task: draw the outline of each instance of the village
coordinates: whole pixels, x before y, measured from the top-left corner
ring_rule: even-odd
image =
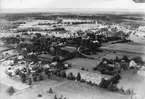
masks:
[[[11,31],[15,32],[9,35],[5,35],[1,36],[0,41],[0,62],[1,66],[0,68],[0,72],[2,76],[0,77],[1,85],[5,86],[4,88],[5,92],[3,92],[5,99],[27,99],[22,97],[29,95],[28,99],[32,98],[40,99],[38,98],[46,99],[50,98],[51,99],[102,99],[109,97],[109,99],[143,99],[144,95],[144,87],[140,89],[139,85],[143,85],[145,81],[143,75],[145,69],[144,64],[145,58],[145,54],[144,52],[145,46],[143,42],[145,40],[144,35],[139,35],[144,33],[144,28],[145,27],[141,26],[137,28],[120,24],[114,23],[107,23],[90,19],[91,20],[85,20],[78,17],[76,18],[66,18],[56,17],[55,19],[47,20],[31,20],[30,22],[25,20],[21,21],[15,21],[14,26],[15,28],[11,29]],[[89,95],[85,96],[86,92]],[[101,95],[103,91],[104,95]],[[143,97],[141,98],[135,98],[137,97]],[[101,97],[103,98],[96,98]]]

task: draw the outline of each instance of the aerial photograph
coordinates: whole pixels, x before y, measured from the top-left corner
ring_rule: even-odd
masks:
[[[0,0],[0,99],[145,99],[145,0]]]

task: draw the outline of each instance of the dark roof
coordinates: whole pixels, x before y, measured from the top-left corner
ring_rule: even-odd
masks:
[[[71,53],[76,51],[76,48],[74,47],[66,46],[60,49],[70,52],[71,52]]]

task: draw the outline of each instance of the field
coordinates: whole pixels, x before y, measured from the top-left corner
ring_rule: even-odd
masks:
[[[143,54],[145,54],[144,49],[145,51],[145,46],[141,45],[143,46],[139,45],[125,44],[119,43],[115,43],[117,44],[112,44],[105,46],[101,47],[101,49],[115,51],[128,52]]]
[[[112,77],[108,75],[105,75],[98,73],[100,72],[92,73],[94,72],[85,71],[77,69],[70,69],[66,71],[66,75],[67,74],[71,73],[69,72],[73,73],[74,76],[77,77],[77,74],[80,73],[81,77],[82,78],[86,80],[87,81],[92,81],[92,83],[94,83],[98,85],[100,84],[102,78],[109,79]]]
[[[65,83],[60,86],[55,87],[57,88],[55,89],[60,90],[61,93],[65,93],[65,95],[68,95],[72,97],[68,99],[130,99],[130,96],[123,95],[119,94],[106,91],[97,87],[91,86],[87,84],[78,82],[70,81],[66,83]]]
[[[65,62],[68,63],[72,65],[72,68],[76,68],[79,69],[84,68],[90,70],[88,71],[92,71],[93,67],[97,65],[98,63],[99,65],[99,61],[97,60],[90,59],[80,58],[76,58],[72,59]]]
[[[133,89],[134,93],[138,95],[142,95],[140,96],[145,97],[145,85],[144,87],[145,81],[145,71],[138,71],[138,73],[137,74],[133,74],[129,71],[124,71],[122,75],[122,78],[117,86],[119,87],[123,87],[125,89],[129,89],[127,88],[132,89]],[[138,98],[141,99],[145,99],[143,98]]]

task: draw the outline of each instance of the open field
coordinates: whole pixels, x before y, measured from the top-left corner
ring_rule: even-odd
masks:
[[[106,50],[118,51],[125,52],[129,52],[136,53],[145,54],[144,49],[145,51],[145,46],[137,45],[128,44],[116,43],[117,44],[112,44],[105,46],[101,47],[101,49]]]
[[[6,91],[9,86],[5,85],[0,83],[0,95],[1,99],[10,99],[10,97],[6,92]]]
[[[116,93],[109,92],[104,90],[97,87],[91,86],[87,84],[78,82],[70,81],[66,83],[65,83],[60,86],[58,86],[57,85],[56,90],[62,90],[59,92],[66,94],[64,95],[69,95],[71,92],[72,96],[71,94],[72,97],[68,99],[130,99],[130,96],[128,96]]]
[[[68,63],[72,65],[72,68],[76,68],[79,69],[84,68],[90,70],[88,71],[92,71],[93,67],[97,65],[98,63],[99,65],[99,61],[97,60],[90,59],[80,58],[76,58],[72,59],[65,62]]]
[[[137,74],[133,74],[129,71],[124,71],[122,75],[122,78],[117,86],[119,87],[123,87],[125,89],[129,89],[127,88],[133,89],[134,93],[138,95],[141,95],[143,98],[144,96],[144,98],[141,99],[144,99],[145,98],[145,87],[144,85],[145,83],[145,71],[138,71],[138,73]]]

